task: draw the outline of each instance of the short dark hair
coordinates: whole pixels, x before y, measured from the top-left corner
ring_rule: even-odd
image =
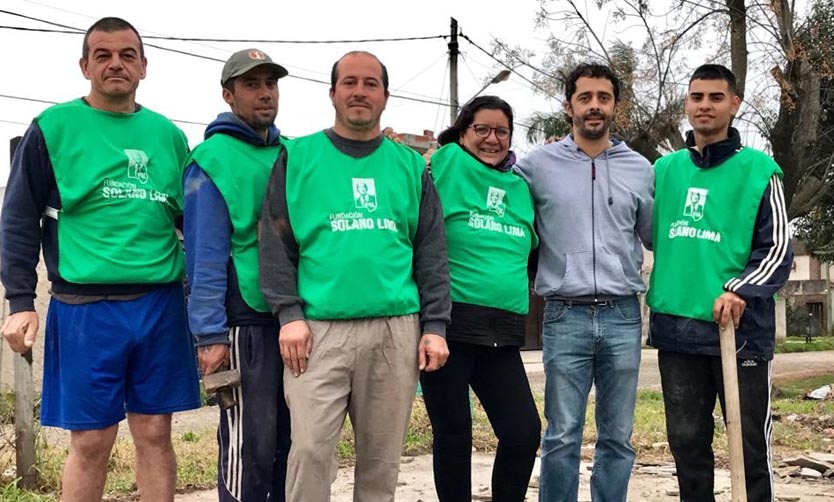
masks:
[[[734,95],[738,95],[738,89],[736,77],[730,69],[722,65],[716,64],[704,64],[697,68],[693,73],[689,81],[689,85],[695,80],[723,80],[727,83],[729,91]]]
[[[386,67],[379,59],[376,55],[366,51],[352,51],[345,54],[334,63],[331,70],[331,91],[335,89],[338,78],[338,65],[345,57],[353,55],[366,55],[372,57],[380,64],[382,72],[382,78],[383,88],[386,93],[388,92],[389,80],[388,72]]]
[[[89,50],[88,41],[92,32],[97,31],[101,31],[109,33],[125,30],[130,30],[135,33],[139,41],[139,50],[141,59],[145,57],[142,39],[135,27],[123,19],[116,17],[105,17],[95,22],[86,32],[83,40],[82,53],[82,59],[87,60],[89,55]]]
[[[576,90],[576,83],[578,79],[583,77],[594,78],[603,78],[608,80],[613,84],[615,102],[619,101],[620,88],[621,84],[619,79],[615,73],[609,66],[595,63],[582,63],[575,68],[570,72],[565,81],[566,98],[569,103]]]
[[[459,142],[460,136],[473,124],[476,113],[483,109],[502,111],[508,119],[511,142],[513,130],[513,112],[511,106],[505,101],[495,96],[487,96],[476,97],[464,105],[461,109],[455,123],[438,135],[438,143],[441,147],[446,144]]]

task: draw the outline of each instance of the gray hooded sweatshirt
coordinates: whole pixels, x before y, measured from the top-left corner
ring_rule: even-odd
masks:
[[[548,298],[596,297],[625,296],[645,291],[646,287],[640,275],[643,258],[641,242],[650,250],[654,184],[654,173],[649,161],[629,148],[624,142],[612,138],[613,145],[593,160],[577,146],[569,135],[562,140],[539,148],[517,162],[513,169],[527,181],[535,201],[538,234],[540,239],[538,270],[535,281],[536,294]]]

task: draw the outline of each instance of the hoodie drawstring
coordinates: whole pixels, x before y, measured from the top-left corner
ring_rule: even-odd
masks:
[[[605,177],[606,185],[605,187],[608,193],[607,202],[609,206],[613,205],[613,193],[611,188],[610,167],[608,154],[607,150],[603,152],[604,156],[605,164]]]

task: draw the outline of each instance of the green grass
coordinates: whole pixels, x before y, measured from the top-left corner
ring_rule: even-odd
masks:
[[[4,485],[0,483],[0,500],[7,502],[56,502],[60,499],[54,494],[42,494],[32,492],[18,488],[17,480],[12,480]]]
[[[791,414],[815,416],[834,415],[834,401],[813,401],[801,399],[805,393],[822,385],[834,382],[834,374],[780,383],[780,396],[773,401],[774,416],[779,418],[774,423],[772,442],[776,457],[794,455],[801,451],[834,452],[834,445],[823,441],[821,431],[808,423],[787,421],[786,417]],[[173,439],[178,461],[177,492],[214,488],[216,481],[216,461],[217,455],[216,430],[212,427],[199,431],[189,431],[176,435]],[[658,391],[638,391],[632,442],[639,458],[672,461],[666,444],[665,421],[662,394]],[[61,470],[67,454],[66,447],[46,444],[39,435],[37,450],[37,469],[41,473],[37,490],[31,492],[19,489],[14,479],[0,478],[0,500],[11,502],[52,502],[58,500]],[[128,439],[118,439],[111,456],[106,491],[106,500],[125,500],[135,498],[134,450]],[[412,412],[412,418],[404,446],[404,455],[418,455],[431,453],[431,429],[422,398],[416,398]],[[496,440],[484,411],[477,399],[473,397],[473,449],[482,452],[495,451]],[[336,449],[341,465],[352,465],[355,453],[351,424],[347,420]],[[9,428],[0,429],[0,473],[13,469],[14,453]],[[714,447],[718,464],[725,463],[727,455],[723,422],[718,418],[716,422]],[[595,436],[593,400],[588,405],[583,441],[584,445],[593,445]],[[543,413],[543,394],[534,395],[539,412]],[[587,457],[592,454],[592,448],[585,448],[582,453]],[[720,418],[720,410],[717,406],[715,416]]]
[[[806,343],[804,337],[789,337],[785,340],[778,342],[775,348],[776,353],[808,352],[819,351],[834,350],[834,337],[813,337],[811,343]]]
[[[772,403],[774,422],[772,437],[772,444],[775,452],[789,455],[799,451],[805,451],[834,452],[834,445],[824,441],[824,437],[820,426],[799,422],[788,421],[787,417],[792,414],[819,417],[825,415],[834,415],[834,401],[830,400],[821,401],[809,400],[802,398],[806,393],[823,385],[834,383],[834,374],[781,382],[777,385],[780,394]]]
[[[834,384],[834,374],[829,374],[802,379],[780,382],[776,385],[780,393],[779,397],[781,402],[784,400],[790,400],[793,398],[803,398],[808,392],[829,384]],[[814,401],[800,401],[803,403],[814,403]],[[834,406],[834,402],[829,401],[825,402]]]
[[[0,424],[5,425],[12,425],[14,422],[14,392],[5,392],[0,394]]]

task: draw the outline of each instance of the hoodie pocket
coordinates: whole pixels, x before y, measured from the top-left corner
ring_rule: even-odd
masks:
[[[595,254],[589,250],[565,255],[565,272],[559,294],[566,296],[579,296],[595,294],[621,294],[626,287],[626,281],[624,271],[620,260],[614,255],[606,250],[598,249]]]
[[[584,251],[565,255],[565,273],[558,293],[563,296],[579,296],[593,294],[594,285],[593,268],[593,259],[591,251]]]
[[[599,294],[625,294],[629,287],[628,287],[622,263],[619,257],[607,250],[597,250],[596,255],[596,281]]]

